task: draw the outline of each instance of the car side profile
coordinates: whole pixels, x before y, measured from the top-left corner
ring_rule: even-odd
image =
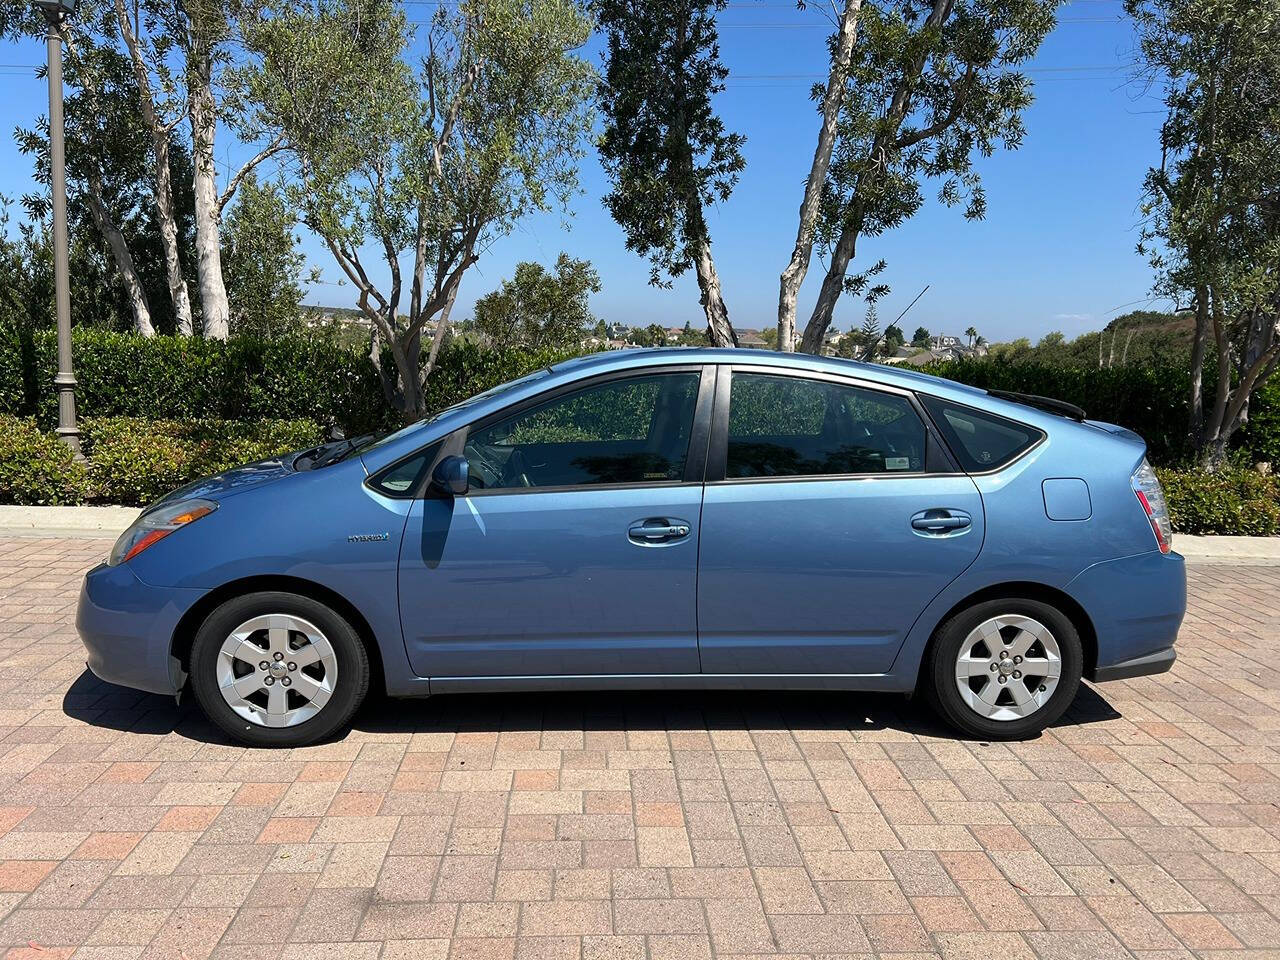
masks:
[[[761,350],[622,350],[569,361],[502,385],[381,439],[345,440],[229,471],[176,490],[148,508],[84,580],[76,622],[94,675],[112,683],[173,696],[189,689],[214,724],[249,745],[295,746],[329,737],[346,726],[373,683],[395,698],[472,691],[715,688],[919,692],[959,732],[984,739],[1027,738],[1057,720],[1073,701],[1082,677],[1102,681],[1167,671],[1186,604],[1185,564],[1171,549],[1169,515],[1140,437],[1055,401],[986,391],[886,366]]]

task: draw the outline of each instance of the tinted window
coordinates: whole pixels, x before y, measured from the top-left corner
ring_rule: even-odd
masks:
[[[941,399],[922,395],[921,399],[937,424],[963,468],[971,473],[995,469],[1008,463],[1039,441],[1044,434],[1036,428],[989,413]]]
[[[677,482],[683,479],[700,377],[696,372],[649,375],[610,381],[570,393],[471,433],[465,448],[473,487],[495,489],[648,482]]]
[[[726,474],[729,478],[905,472],[923,470],[926,453],[926,429],[908,400],[903,397],[836,383],[762,374],[734,373],[731,387]]]

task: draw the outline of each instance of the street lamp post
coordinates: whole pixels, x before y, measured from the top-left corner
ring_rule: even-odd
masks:
[[[74,11],[75,0],[34,0],[35,6],[41,10],[48,24],[47,41],[48,54],[49,122],[56,314],[57,318],[58,368],[54,381],[58,394],[59,420],[57,432],[78,460],[82,458],[75,406],[75,380],[72,364],[69,280],[69,269],[63,113],[61,22]]]

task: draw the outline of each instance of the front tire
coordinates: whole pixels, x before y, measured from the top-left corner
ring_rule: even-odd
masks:
[[[230,737],[252,746],[296,747],[324,740],[345,726],[363,701],[369,685],[368,653],[352,626],[331,608],[307,596],[274,591],[249,594],[228,600],[216,608],[201,625],[193,642],[190,671],[193,694],[208,718]]]
[[[929,701],[942,719],[969,736],[989,740],[1019,740],[1038,734],[1063,714],[1076,696],[1083,670],[1083,651],[1079,635],[1069,618],[1052,606],[1036,600],[1012,598],[981,602],[951,617],[940,626],[931,645],[921,678]]]

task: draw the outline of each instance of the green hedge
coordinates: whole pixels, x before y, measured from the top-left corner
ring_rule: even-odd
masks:
[[[215,420],[159,421],[120,417],[87,419],[83,424],[84,448],[88,464],[88,488],[94,499],[141,506],[186,483],[224,470],[316,444],[321,440],[321,428],[310,420],[266,420],[253,423]]]
[[[1280,534],[1280,477],[1261,474],[1253,470],[1236,468],[1210,474],[1189,470],[1157,470],[1168,504],[1175,531],[1184,533],[1268,536]]]
[[[0,503],[31,505],[64,505],[82,503],[86,492],[85,468],[73,460],[70,450],[56,435],[41,431],[33,419],[0,415]]]
[[[25,505],[70,504],[92,501],[141,506],[186,483],[234,467],[319,443],[321,429],[310,420],[269,420],[252,423],[220,420],[158,421],[124,417],[90,418],[82,423],[85,465],[74,462],[67,447],[53,433],[41,431],[33,419],[0,415],[0,502]]]
[[[255,421],[266,419],[307,419],[324,426],[338,424],[351,435],[396,427],[399,418],[389,407],[369,357],[323,338],[303,335],[273,338],[239,336],[226,341],[160,336],[149,338],[84,329],[73,332],[73,365],[77,383],[77,409],[82,418],[112,416]],[[56,369],[56,336],[48,330],[32,334],[0,333],[0,412],[35,418],[47,430],[56,424],[57,400],[51,383]],[[445,347],[428,382],[427,397],[431,409],[438,409],[570,355],[562,352],[492,351],[463,341]]]
[[[1090,418],[1118,424],[1138,433],[1147,441],[1152,462],[1163,464],[1181,463],[1190,453],[1187,442],[1190,383],[1187,365],[1131,365],[1109,368],[1059,366],[984,358],[930,364],[924,372],[986,389],[1001,389],[1041,395],[1071,402],[1083,408]],[[1280,376],[1271,378],[1252,398],[1248,425],[1234,437],[1234,448],[1244,451],[1249,460],[1280,463]],[[1212,396],[1212,384],[1205,384],[1206,397]]]

